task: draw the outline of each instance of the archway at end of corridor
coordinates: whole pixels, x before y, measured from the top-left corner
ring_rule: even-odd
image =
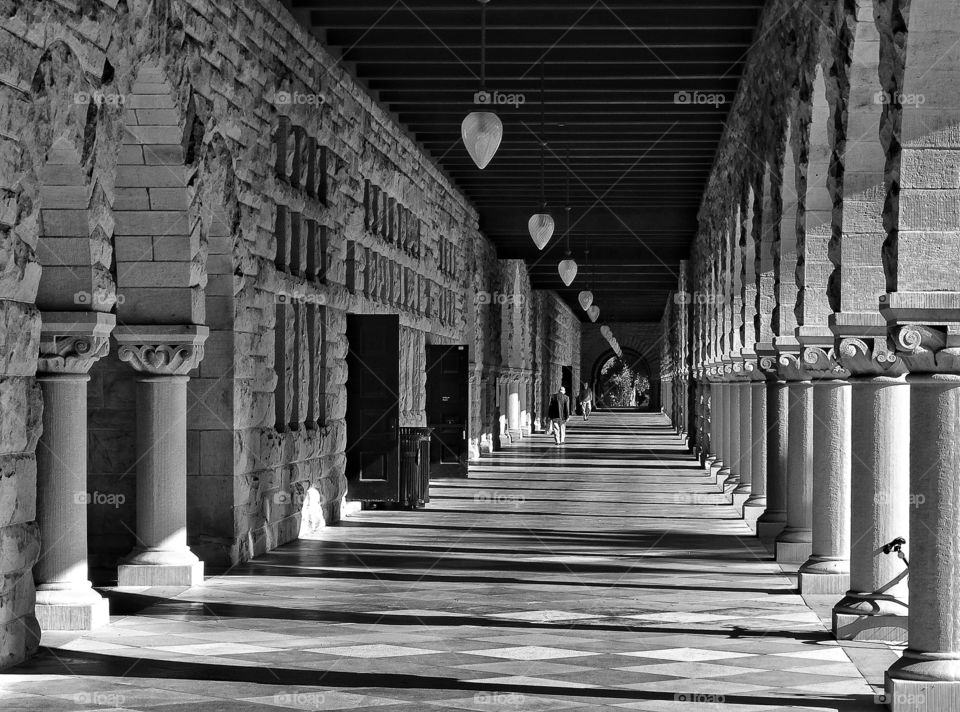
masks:
[[[595,397],[594,404],[595,408],[611,410],[622,409],[647,411],[655,407],[654,386],[649,365],[645,357],[634,349],[622,346],[622,358],[611,349],[606,350],[595,360],[591,373],[591,383]]]

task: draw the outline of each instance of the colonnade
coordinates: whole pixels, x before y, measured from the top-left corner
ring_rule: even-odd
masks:
[[[690,261],[681,264],[676,294],[664,318],[664,391],[674,394],[664,410],[704,464],[737,489],[766,497],[755,530],[779,562],[798,566],[800,593],[836,596],[832,628],[837,637],[907,642],[907,649],[887,673],[887,694],[894,711],[960,709],[960,448],[960,149],[955,137],[960,126],[960,71],[952,53],[960,11],[955,3],[915,0],[907,10],[879,0],[855,4],[828,2],[795,37],[796,46],[782,48],[785,77],[777,84],[762,81],[762,61],[749,70],[710,181]]]

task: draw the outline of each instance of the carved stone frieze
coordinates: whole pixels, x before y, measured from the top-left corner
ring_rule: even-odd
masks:
[[[109,352],[109,336],[115,325],[115,315],[97,312],[43,312],[42,317],[40,347],[38,361],[38,374],[86,374],[93,364]]]
[[[205,326],[134,326],[118,327],[113,336],[118,343],[118,356],[121,361],[128,362],[136,371],[155,375],[170,376],[183,376],[198,366],[204,355],[204,343],[209,332]]]

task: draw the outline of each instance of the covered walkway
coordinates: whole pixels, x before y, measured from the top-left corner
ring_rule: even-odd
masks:
[[[113,596],[111,624],[92,633],[46,634],[40,655],[0,677],[0,704],[6,710],[150,709],[158,712],[375,709],[560,710],[628,709],[647,710],[873,710],[874,691],[816,615],[796,593],[793,579],[774,563],[710,475],[693,460],[662,414],[596,413],[589,423],[572,419],[565,447],[539,434],[487,457],[466,478],[434,481],[430,505],[419,511],[366,511],[323,531],[320,541],[297,541],[189,589],[127,589]]]

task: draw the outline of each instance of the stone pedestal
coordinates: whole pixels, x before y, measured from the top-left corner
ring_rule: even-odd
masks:
[[[881,377],[853,378],[851,404],[851,508],[850,591],[834,608],[833,631],[838,638],[898,642],[906,625],[907,603],[906,569],[902,561],[883,552],[882,546],[899,536],[908,535],[910,496],[910,391],[904,377]]]
[[[87,484],[87,373],[94,362],[107,353],[110,333],[116,320],[111,314],[45,312],[42,319],[41,345],[37,379],[43,394],[43,432],[37,447],[37,520],[41,535],[41,553],[34,570],[36,585],[36,617],[42,631],[89,630],[109,622],[109,602],[93,589],[88,578],[87,549],[87,509],[91,497]]]
[[[757,520],[757,536],[773,550],[774,541],[786,525],[786,484],[788,452],[788,386],[783,380],[769,380],[766,384],[766,447],[767,451],[766,468],[766,493],[767,505],[765,511]]]
[[[910,601],[908,647],[887,673],[887,692],[894,712],[948,710],[960,709],[960,588],[956,575],[960,565],[960,375],[910,375],[910,495],[915,507],[911,514],[908,540],[911,546],[909,588]]]
[[[137,545],[121,564],[118,571],[118,586],[192,586],[203,582],[203,565],[188,547],[186,521],[186,395],[187,373],[201,362],[207,330],[203,327],[120,327],[115,336],[120,345],[117,356],[145,375],[137,381]]]
[[[807,381],[792,381],[788,383],[788,456],[787,479],[787,524],[776,539],[776,560],[780,563],[803,563],[810,557],[812,542],[812,514],[813,444],[812,440],[813,430],[813,384]]]
[[[802,594],[843,594],[849,587],[851,433],[850,409],[851,387],[847,380],[817,380],[813,389],[813,490],[812,555],[799,570],[799,589]]]

